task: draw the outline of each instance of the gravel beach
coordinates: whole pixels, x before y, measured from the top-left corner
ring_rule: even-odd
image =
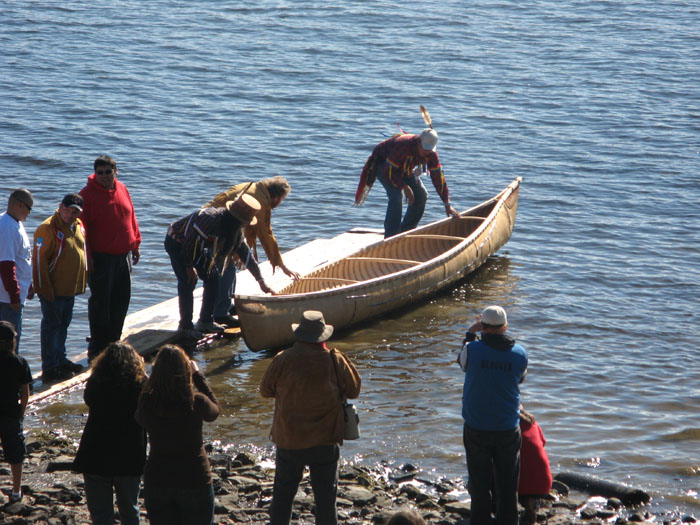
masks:
[[[398,509],[412,508],[418,511],[428,523],[469,525],[470,505],[461,480],[428,479],[418,466],[405,465],[395,469],[382,464],[373,467],[343,465],[341,469],[338,496],[339,523],[382,524]],[[0,524],[63,525],[90,524],[85,498],[82,476],[71,472],[71,465],[76,450],[73,442],[46,431],[30,432],[27,438],[28,455],[25,464],[23,484],[25,496],[21,502],[9,503],[9,470],[5,464],[0,470],[3,477],[0,499]],[[215,524],[262,524],[267,522],[274,475],[274,462],[269,458],[256,458],[251,453],[208,446],[214,479],[216,499]],[[563,482],[555,481],[553,490],[543,502],[538,512],[538,523],[554,525],[644,522],[667,523],[696,523],[695,517],[675,515],[653,515],[643,506],[625,506],[619,498],[605,498],[571,491]],[[313,523],[313,495],[306,476],[295,501],[293,521],[299,523]],[[142,504],[142,523],[149,523]]]

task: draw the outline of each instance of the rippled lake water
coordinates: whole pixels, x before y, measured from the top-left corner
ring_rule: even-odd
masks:
[[[553,470],[574,470],[634,484],[652,492],[657,508],[698,513],[700,481],[700,368],[697,364],[700,220],[700,89],[696,78],[700,67],[700,7],[694,2],[664,0],[499,2],[487,0],[407,5],[385,2],[260,1],[250,5],[228,2],[24,2],[8,0],[0,16],[0,199],[18,185],[32,189],[37,201],[27,225],[30,235],[67,192],[82,188],[96,156],[105,152],[117,158],[120,177],[132,193],[143,235],[142,260],[135,269],[131,313],[176,295],[175,281],[161,243],[168,223],[189,213],[231,184],[283,173],[293,186],[292,194],[274,214],[274,229],[283,250],[357,226],[381,227],[386,201],[376,187],[363,208],[350,207],[360,171],[374,144],[401,128],[414,133],[424,128],[417,106],[427,105],[440,136],[439,150],[455,207],[466,208],[495,194],[518,175],[524,177],[514,235],[497,257],[457,287],[418,306],[362,326],[332,342],[352,357],[363,374],[363,438],[342,448],[345,459],[411,462],[436,475],[465,476],[460,410],[462,376],[453,362],[463,331],[482,308],[496,302],[508,308],[511,333],[529,350],[530,371],[523,389],[524,402],[543,426]],[[241,341],[197,355],[224,404],[224,416],[208,428],[208,438],[265,448],[273,408],[255,392],[270,355],[248,352]],[[78,437],[85,419],[79,391],[34,409],[27,426],[46,424]],[[39,371],[38,302],[26,305],[22,353]],[[69,338],[72,354],[84,351],[87,328],[85,297],[78,299]],[[425,221],[440,218],[444,210],[430,187]]]

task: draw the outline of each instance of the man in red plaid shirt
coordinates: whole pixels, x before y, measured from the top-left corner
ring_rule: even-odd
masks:
[[[424,130],[421,134],[402,134],[396,135],[378,144],[374,149],[364,166],[355,199],[356,205],[362,205],[375,179],[379,179],[387,192],[388,204],[384,224],[386,238],[416,227],[423,215],[427,198],[427,192],[420,179],[420,174],[427,168],[434,186],[442,201],[448,216],[459,217],[459,213],[451,206],[448,189],[436,149],[438,138],[437,132],[432,128]],[[402,192],[409,203],[402,221]]]

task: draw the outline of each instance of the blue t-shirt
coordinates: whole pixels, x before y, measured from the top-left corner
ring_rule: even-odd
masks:
[[[501,349],[492,348],[482,341],[475,341],[467,344],[467,358],[463,396],[462,415],[467,425],[477,430],[502,431],[515,429],[519,424],[519,413],[520,397],[519,384],[527,367],[527,353],[521,345],[513,344],[511,348]]]

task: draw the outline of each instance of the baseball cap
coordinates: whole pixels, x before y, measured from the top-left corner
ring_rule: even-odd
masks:
[[[497,326],[504,325],[507,321],[507,316],[505,310],[499,306],[493,305],[486,308],[483,312],[481,318],[481,322],[490,325]]]
[[[63,198],[62,203],[65,207],[72,207],[78,209],[81,213],[83,210],[83,206],[84,202],[82,196],[76,193],[70,193]]]

